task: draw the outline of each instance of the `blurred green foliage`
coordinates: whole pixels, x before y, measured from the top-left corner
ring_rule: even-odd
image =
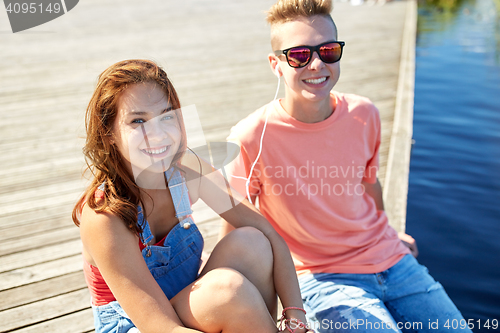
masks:
[[[419,34],[429,32],[447,31],[452,25],[456,24],[459,14],[475,20],[481,21],[488,20],[493,26],[493,41],[497,63],[500,63],[500,0],[418,0],[418,19],[417,30]],[[442,34],[440,38],[446,38],[446,34]],[[426,43],[432,43],[429,39]],[[484,34],[489,34],[485,30]]]
[[[435,27],[439,30],[443,30],[447,29],[448,25],[453,23],[460,12],[460,8],[466,3],[474,4],[475,0],[418,0],[419,15],[418,26],[418,31],[422,31],[423,27],[428,25],[424,22],[428,19],[432,19],[434,22],[438,22],[439,27]],[[499,2],[500,0],[494,0]]]

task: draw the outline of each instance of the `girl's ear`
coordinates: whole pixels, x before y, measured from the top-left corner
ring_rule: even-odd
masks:
[[[114,145],[115,143],[115,135],[113,131],[110,131],[109,133],[105,135],[104,139],[107,140],[110,145]]]

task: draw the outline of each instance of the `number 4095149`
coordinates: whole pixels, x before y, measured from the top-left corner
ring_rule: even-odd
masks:
[[[61,7],[60,3],[53,3],[55,4],[50,3],[44,8],[44,4],[28,3],[9,3],[7,7],[6,6],[6,10],[9,14],[12,13],[18,14],[21,13],[41,13],[46,12],[51,13],[53,12],[57,14],[61,11]]]
[[[496,330],[499,326],[499,322],[498,319],[489,319],[485,320],[477,319],[476,320],[472,319],[464,320],[466,319],[459,320],[455,319],[451,320],[448,319],[443,326],[449,329],[456,329],[460,328],[463,329],[467,327],[472,330],[472,329],[476,329],[483,328]]]

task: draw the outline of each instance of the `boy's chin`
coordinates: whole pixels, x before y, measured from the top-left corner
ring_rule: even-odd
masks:
[[[329,90],[325,89],[324,91],[316,91],[310,92],[312,91],[304,90],[301,94],[303,98],[310,102],[315,103],[322,102],[326,100],[329,100],[330,96],[330,93],[331,89]]]

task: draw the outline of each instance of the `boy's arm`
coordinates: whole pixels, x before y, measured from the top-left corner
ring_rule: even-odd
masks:
[[[376,183],[370,183],[363,181],[361,182],[365,189],[365,192],[373,198],[375,202],[377,210],[385,210],[383,201],[382,188],[377,178]],[[403,232],[399,232],[398,235],[399,238],[403,243],[406,246],[410,249],[411,253],[414,257],[418,257],[418,248],[415,239],[409,235]]]
[[[382,190],[379,180],[377,178],[375,183],[369,183],[365,181],[361,182],[364,187],[365,192],[373,198],[375,202],[377,210],[385,210],[384,207],[383,199]]]

